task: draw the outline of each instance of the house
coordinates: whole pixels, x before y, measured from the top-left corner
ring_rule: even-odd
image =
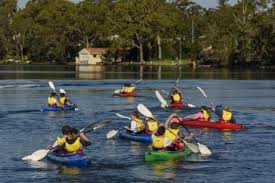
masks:
[[[76,64],[86,65],[89,64],[99,64],[103,62],[104,55],[106,55],[108,50],[107,48],[84,48],[80,51],[79,52],[79,57],[76,58]]]

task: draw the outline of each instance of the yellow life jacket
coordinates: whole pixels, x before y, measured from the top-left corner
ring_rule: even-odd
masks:
[[[173,100],[174,102],[178,102],[181,101],[181,97],[180,94],[177,93],[177,94],[172,95]]]
[[[65,103],[66,97],[60,97],[59,100],[61,105],[65,105]]]
[[[232,113],[228,111],[224,110],[222,112],[222,120],[226,122],[228,122],[232,120]]]
[[[136,128],[135,131],[139,132],[144,130],[145,126],[142,120],[137,118],[133,118],[133,120],[136,124]]]
[[[147,123],[148,127],[148,130],[151,132],[153,132],[158,129],[158,122],[153,120],[149,120]]]
[[[48,103],[50,106],[58,104],[57,103],[57,101],[55,97],[50,97],[49,95],[48,99]]]
[[[165,132],[165,137],[172,141],[175,141],[173,140],[177,139],[177,134],[178,136],[179,130],[178,129],[174,129],[168,128]]]
[[[203,114],[203,117],[205,121],[209,121],[210,117],[210,115],[208,111],[204,110],[202,110]]]
[[[165,136],[158,136],[152,135],[152,144],[154,148],[163,148],[164,146]]]
[[[131,87],[133,86],[129,87],[125,87],[124,89],[124,92],[129,93],[133,93],[135,88],[136,87]]]
[[[62,145],[65,141],[67,139],[64,137],[57,137],[57,141],[56,139],[58,145]]]
[[[65,149],[69,152],[75,152],[79,150],[81,146],[80,140],[79,136],[75,141],[74,143],[70,144],[69,143],[65,141]]]

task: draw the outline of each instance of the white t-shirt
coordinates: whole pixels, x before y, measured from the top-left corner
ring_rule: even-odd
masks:
[[[131,122],[131,129],[130,127],[131,131],[136,132],[137,132],[136,129],[136,123],[133,119]]]

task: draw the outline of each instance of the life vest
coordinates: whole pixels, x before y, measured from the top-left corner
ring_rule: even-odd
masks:
[[[158,136],[152,135],[152,143],[153,147],[159,149],[164,148],[164,146],[165,136]]]
[[[149,120],[147,123],[148,127],[148,130],[151,132],[153,132],[158,129],[158,122],[153,120]]]
[[[177,139],[177,134],[178,136],[179,130],[178,129],[174,129],[168,128],[165,132],[165,137],[169,139],[171,141],[175,141],[173,140]]]
[[[69,152],[75,152],[79,150],[81,146],[80,140],[79,136],[75,141],[74,143],[70,144],[65,140],[65,150]]]
[[[50,97],[49,95],[48,99],[48,103],[50,106],[57,105],[57,101],[55,97]]]
[[[124,87],[124,88],[123,92],[128,93],[133,93],[135,88],[136,87],[131,87],[133,86],[129,87]]]
[[[208,111],[204,110],[202,110],[203,115],[203,119],[206,121],[209,121],[210,117],[210,115]]]
[[[222,112],[222,120],[226,122],[228,122],[232,120],[232,113],[228,111],[224,110]]]
[[[136,128],[135,131],[138,132],[143,131],[145,127],[143,121],[142,120],[137,118],[133,118],[133,120],[136,124]]]
[[[181,101],[181,97],[180,94],[177,93],[177,94],[172,95],[172,99],[174,102],[178,102]]]
[[[67,98],[65,97],[60,97],[59,100],[61,105],[65,105],[65,102]]]
[[[58,145],[62,145],[65,141],[67,139],[64,137],[57,137],[57,141],[56,139]]]

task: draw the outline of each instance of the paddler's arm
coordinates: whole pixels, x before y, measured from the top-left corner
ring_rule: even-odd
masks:
[[[176,113],[172,113],[167,119],[165,122],[165,127],[168,128],[169,126],[169,124],[172,118],[177,117],[177,114]]]
[[[85,133],[80,133],[79,135],[81,143],[83,146],[87,146],[91,145],[91,141],[83,134]]]

